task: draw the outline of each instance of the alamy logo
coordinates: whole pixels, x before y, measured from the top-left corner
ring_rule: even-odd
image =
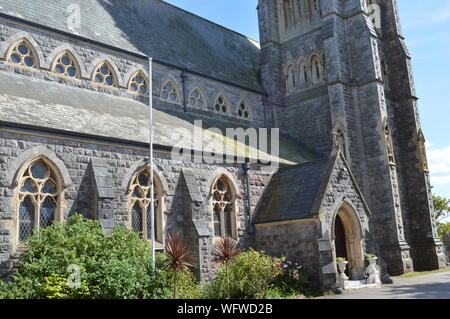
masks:
[[[66,11],[68,15],[68,17],[66,21],[67,28],[72,31],[74,32],[75,31],[81,27],[81,10],[79,5],[77,4],[72,4],[67,7]]]
[[[279,129],[275,128],[270,129],[264,128],[226,128],[224,132],[218,128],[212,127],[205,129],[202,121],[196,120],[194,123],[194,128],[193,133],[190,129],[179,128],[174,131],[172,137],[177,140],[171,152],[172,160],[177,161],[184,161],[188,159],[195,163],[220,164],[242,164],[246,163],[255,164],[255,163],[262,164],[262,169],[277,170],[279,165]]]
[[[67,279],[67,283],[69,288],[74,289],[80,289],[81,287],[81,278],[80,274],[81,274],[80,268],[78,265],[72,264],[67,267],[67,272],[70,274]]]

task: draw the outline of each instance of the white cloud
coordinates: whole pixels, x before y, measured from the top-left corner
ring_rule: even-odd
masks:
[[[438,185],[450,185],[450,145],[444,148],[438,149],[434,149],[428,145],[429,148],[427,152],[432,183]]]

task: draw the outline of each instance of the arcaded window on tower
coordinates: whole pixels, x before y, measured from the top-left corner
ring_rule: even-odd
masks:
[[[300,64],[299,69],[300,78],[301,86],[304,88],[306,88],[309,84],[310,77],[307,63],[306,61],[302,61]]]
[[[79,72],[79,67],[75,59],[71,53],[67,51],[65,51],[57,56],[54,63],[53,62],[52,72],[59,76],[67,77],[72,78],[78,78],[80,73]]]
[[[297,78],[296,74],[295,69],[293,66],[289,66],[287,70],[287,84],[286,82],[287,89],[287,93],[291,93],[295,91],[297,87]]]
[[[230,182],[226,176],[222,176],[213,184],[212,191],[213,220],[214,237],[231,237],[236,239],[236,226],[235,207],[236,195]]]
[[[8,52],[6,60],[9,63],[13,65],[25,67],[30,68],[37,68],[37,58],[36,53],[31,45],[27,40],[24,39],[17,42],[11,46]]]
[[[130,187],[130,224],[132,230],[142,235],[146,239],[151,240],[151,195],[150,172],[150,168],[146,168],[139,171],[132,179]],[[154,205],[155,239],[157,244],[162,245],[164,240],[164,220],[163,216],[164,194],[161,183],[159,181],[156,175],[154,174],[153,182],[154,188],[153,192],[154,196]]]
[[[95,70],[93,76],[93,82],[97,85],[108,87],[117,87],[117,79],[114,71],[112,67],[109,63],[105,61],[98,65]]]
[[[141,71],[137,72],[131,77],[128,88],[131,93],[138,95],[148,95],[148,82],[145,76],[144,76]]]
[[[295,22],[293,0],[283,0],[283,14],[285,26],[285,30],[288,31],[292,29],[295,25]]]
[[[19,188],[18,193],[18,234],[17,238],[19,243],[23,243],[41,229],[51,225],[56,220],[62,220],[60,212],[61,202],[61,184],[60,179],[55,170],[48,162],[43,159],[37,159],[28,164],[20,174],[18,181]]]
[[[314,55],[311,59],[311,71],[312,81],[315,85],[316,84],[320,83],[323,79],[323,66],[318,56]]]

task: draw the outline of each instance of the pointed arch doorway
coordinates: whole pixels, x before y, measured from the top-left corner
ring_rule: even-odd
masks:
[[[361,280],[364,276],[364,265],[362,241],[362,232],[360,223],[357,215],[353,208],[348,203],[343,203],[342,205],[336,213],[333,225],[333,237],[335,257],[347,258],[348,262],[347,274],[351,280]]]

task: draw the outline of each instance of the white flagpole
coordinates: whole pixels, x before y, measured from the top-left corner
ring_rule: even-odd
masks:
[[[149,82],[148,86],[149,96],[149,126],[150,142],[149,140],[150,148],[150,159],[149,163],[150,167],[150,204],[151,238],[152,260],[152,269],[154,273],[156,267],[155,262],[155,227],[154,204],[154,190],[153,175],[154,177],[153,168],[153,104],[152,97],[153,93],[152,86],[153,81],[152,80],[152,58],[149,58]]]

